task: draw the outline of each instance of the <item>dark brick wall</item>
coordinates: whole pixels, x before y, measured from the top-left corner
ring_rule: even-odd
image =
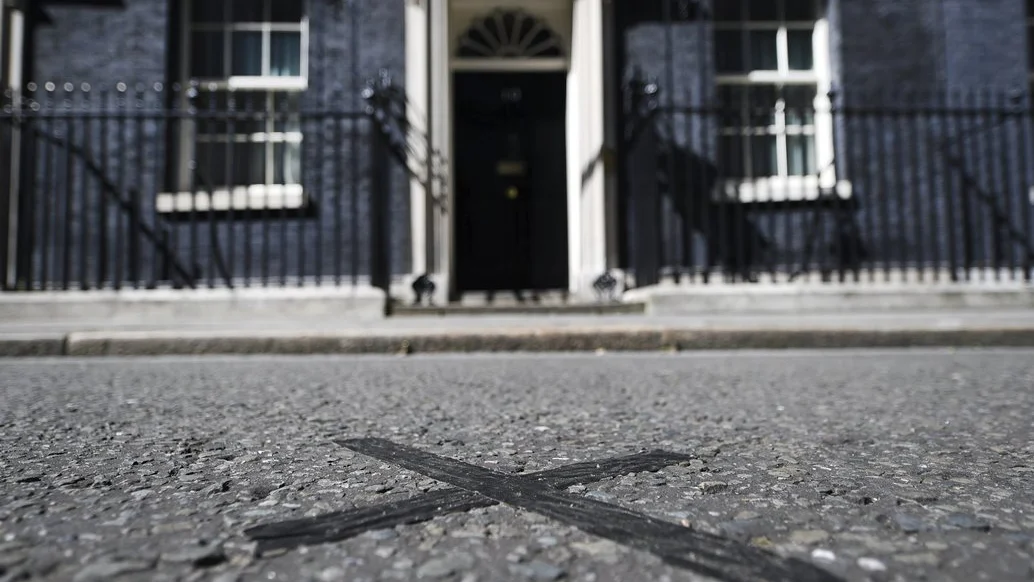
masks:
[[[947,260],[952,247],[960,265],[965,254],[964,235],[971,237],[970,253],[975,262],[991,257],[995,212],[1010,219],[1014,229],[1022,230],[1032,217],[1027,195],[1033,153],[1015,120],[1002,124],[977,116],[931,117],[920,108],[934,104],[943,90],[992,91],[998,107],[1006,91],[1026,84],[1024,0],[828,0],[832,79],[839,96],[856,108],[838,115],[836,126],[838,175],[851,182],[861,210],[855,215],[871,258],[881,266]],[[712,85],[709,60],[709,31],[695,23],[664,24],[660,10],[653,9],[653,17],[625,23],[622,77],[627,80],[635,69],[657,81],[662,89],[660,103],[695,106]],[[675,192],[691,201],[701,197],[692,170],[694,157],[715,160],[714,121],[701,114],[678,114],[655,121],[658,139],[675,147]],[[803,236],[812,215],[806,213],[760,214],[754,223],[776,246],[769,259],[780,263],[798,261],[807,242]],[[664,233],[661,244],[673,260],[683,262],[690,251],[702,265],[703,230],[718,231],[715,219],[697,229],[696,250],[683,248],[682,233],[700,218],[677,212],[680,201],[663,196],[656,211]],[[829,258],[827,247],[835,240],[834,218],[830,215],[820,221],[817,256]],[[856,107],[880,104],[913,108],[909,114],[863,114]],[[962,160],[950,164],[941,147],[953,144]],[[661,159],[657,169],[661,175],[670,173],[667,160]],[[667,69],[668,52],[674,55],[672,71]],[[1019,257],[1018,244],[1005,245]],[[974,137],[959,137],[968,131],[978,131]],[[652,11],[643,2],[639,14]],[[728,224],[738,224],[735,217],[725,219]]]
[[[166,189],[166,138],[173,124],[151,120],[141,123],[93,122],[91,144],[84,142],[85,125],[70,126],[66,121],[42,123],[41,131],[88,146],[93,160],[101,160],[99,133],[125,131],[125,141],[110,141],[104,165],[114,180],[121,167],[125,173],[125,197],[137,192],[141,213],[149,224],[164,228],[183,263],[198,263],[206,273],[212,270],[211,240],[218,240],[225,259],[237,275],[306,276],[369,275],[371,264],[374,196],[389,195],[392,271],[408,273],[410,248],[408,183],[400,164],[391,165],[388,191],[376,191],[373,173],[373,133],[360,94],[366,82],[386,70],[396,84],[404,80],[404,3],[400,1],[359,0],[354,15],[347,3],[334,0],[307,0],[310,19],[309,87],[303,100],[303,108],[326,112],[322,119],[308,119],[303,156],[303,182],[316,207],[315,215],[280,219],[278,210],[270,213],[268,220],[244,221],[244,213],[237,212],[233,224],[224,219],[214,221],[215,238],[207,220],[195,227],[157,217],[153,210],[154,194]],[[54,24],[38,30],[34,77],[44,89],[47,81],[55,82],[57,90],[36,95],[50,107],[63,107],[65,83],[73,83],[77,107],[94,107],[106,92],[114,99],[116,83],[126,83],[131,98],[139,87],[146,97],[145,109],[159,109],[172,80],[168,51],[176,42],[170,39],[171,0],[128,0],[126,9],[50,8]],[[50,156],[58,168],[49,174],[41,154],[34,193],[36,269],[49,262],[50,277],[62,278],[66,237],[71,244],[71,280],[110,278],[114,262],[125,263],[129,255],[125,236],[117,233],[118,213],[110,203],[105,210],[96,177],[86,179],[80,159],[69,174],[64,160]],[[152,244],[141,244],[140,257],[146,280],[161,261]],[[73,220],[67,234],[45,213],[56,209]],[[39,242],[45,233],[52,240],[49,254]],[[102,248],[108,257],[106,273],[97,257]],[[84,244],[88,249],[85,268],[79,266]],[[65,195],[69,181],[74,184],[71,198]],[[83,93],[83,83],[89,83],[89,93]]]
[[[1007,91],[1024,88],[1026,76],[1024,2],[1017,0],[992,0],[977,2],[962,0],[841,0],[839,7],[840,85],[850,107],[860,108],[881,104],[908,110],[901,115],[851,114],[854,122],[839,126],[841,157],[860,201],[859,224],[868,232],[874,258],[890,264],[956,258],[964,265],[967,252],[974,262],[992,260],[995,232],[1003,223],[992,218],[996,214],[1007,217],[1019,229],[1031,211],[1026,195],[1031,158],[1022,159],[1019,124],[974,114],[928,115],[922,108],[942,105],[944,99],[957,106],[1007,107]],[[945,150],[955,152],[951,161]]]
[[[836,83],[846,103],[859,105],[880,102],[897,105],[916,99],[915,94],[943,89],[946,73],[943,52],[943,26],[939,9],[940,0],[912,0],[905,2],[889,0],[842,0],[835,8],[836,21],[832,24],[831,33],[838,41]],[[859,116],[846,112],[837,125],[839,174],[851,181],[860,208],[855,217],[867,250],[874,261],[904,260],[917,254],[916,226],[927,222],[929,214],[908,205],[915,198],[921,207],[931,193],[936,200],[938,189],[927,190],[928,172],[919,171],[930,157],[921,155],[920,167],[909,167],[916,163],[906,153],[927,145],[927,138],[906,143],[902,140],[907,134],[900,126],[901,119],[888,116]],[[911,136],[930,133],[924,128]]]
[[[151,84],[165,80],[168,34],[169,0],[128,0],[125,9],[47,8],[54,22],[53,26],[42,26],[37,29],[35,69],[30,78],[40,82],[89,82],[99,86],[106,84],[110,86],[119,81],[133,84],[142,82]]]
[[[839,174],[852,182],[861,208],[856,220],[869,233],[866,242],[875,260],[893,262],[915,257],[924,244],[923,259],[932,259],[935,245],[946,251],[952,239],[957,256],[962,254],[961,238],[968,232],[976,242],[975,257],[987,257],[991,244],[991,207],[964,193],[961,181],[972,179],[1019,228],[1030,219],[1029,189],[1034,141],[1014,124],[985,130],[976,138],[956,139],[957,134],[987,121],[971,117],[945,120],[888,116],[837,124]],[[872,105],[876,95],[898,105],[929,98],[929,93],[951,88],[1006,90],[1026,86],[1024,0],[828,0],[833,81],[840,93],[856,105]],[[369,272],[371,194],[369,125],[339,122],[345,140],[338,142],[334,124],[327,120],[306,144],[304,176],[319,209],[318,217],[233,226],[218,222],[221,245],[228,249],[231,229],[234,246],[230,259],[241,273],[248,258],[254,275],[267,255],[270,273],[306,274],[335,272],[339,255],[345,271]],[[167,80],[169,0],[128,0],[126,9],[51,8],[55,25],[38,30],[34,78],[39,81],[91,83],[95,90],[121,81],[150,88]],[[311,18],[310,83],[305,106],[349,112],[360,106],[356,95],[364,81],[386,68],[398,83],[404,78],[403,0],[361,0],[357,43],[346,1],[309,0]],[[666,26],[656,0],[625,2],[635,12],[624,15],[619,76],[626,80],[635,69],[661,84],[661,102],[694,107],[712,90],[710,31],[690,17]],[[136,169],[126,187],[139,191],[144,215],[150,217],[153,193],[162,188],[164,127],[147,122],[132,129],[122,150],[108,153]],[[685,155],[714,160],[714,125],[684,116],[657,122],[661,136]],[[395,167],[391,192],[392,263],[397,273],[409,270],[408,194],[402,170]],[[777,246],[778,261],[800,256],[806,213],[762,218],[758,226]],[[670,197],[657,209],[673,239],[665,241],[680,258],[685,251],[678,240],[689,226]],[[204,224],[198,232],[177,225],[171,229],[182,253],[196,252],[207,265],[209,235]],[[103,223],[97,204],[75,193],[70,214],[94,225]],[[39,167],[38,226],[46,214],[43,198],[61,198],[46,181],[47,168]],[[963,162],[951,167],[936,147],[945,141],[957,144]],[[687,157],[675,165],[694,181]],[[68,128],[58,123],[43,128],[66,136]],[[822,227],[826,242],[833,239],[831,218]],[[976,208],[967,222],[960,217],[967,203]],[[108,225],[116,224],[117,213],[109,209]],[[275,245],[261,246],[268,232]],[[144,248],[145,263],[155,256]],[[697,234],[698,250],[707,242]],[[83,240],[75,230],[71,239]]]
[[[981,0],[976,2],[964,0],[943,0],[944,36],[949,40],[945,43],[947,82],[951,87],[991,87],[1004,90],[1027,89],[1027,57],[1026,2],[1022,0]]]
[[[942,52],[944,31],[939,12],[940,0],[840,0],[831,6],[831,38],[834,42],[834,59],[837,64],[835,82],[846,92],[863,94],[881,92],[904,94],[910,91],[926,91],[940,88],[947,73]]]

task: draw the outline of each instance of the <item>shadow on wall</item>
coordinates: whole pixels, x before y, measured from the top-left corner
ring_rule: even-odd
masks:
[[[706,239],[706,270],[712,270],[720,264],[727,276],[755,282],[757,271],[765,253],[773,249],[773,241],[765,235],[742,205],[717,202],[713,194],[717,189],[720,177],[718,167],[714,162],[683,146],[669,143],[663,145],[657,159],[659,168],[668,178],[662,182],[660,195],[665,197],[684,225]],[[683,262],[692,261],[693,257],[682,256]],[[693,234],[684,232],[683,238]]]
[[[645,269],[668,271],[677,278],[680,273],[701,273],[706,283],[713,273],[720,273],[727,282],[757,282],[762,274],[780,272],[793,278],[817,266],[827,279],[835,271],[856,273],[870,254],[857,224],[857,202],[834,199],[832,193],[820,192],[820,199],[805,201],[745,202],[717,195],[723,188],[723,173],[716,162],[689,147],[662,138],[644,139],[644,134],[628,154],[625,204],[626,222],[634,268],[641,273]]]

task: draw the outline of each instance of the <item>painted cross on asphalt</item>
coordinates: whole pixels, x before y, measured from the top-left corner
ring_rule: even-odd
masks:
[[[794,558],[785,558],[764,550],[637,513],[619,506],[564,492],[571,485],[590,483],[635,472],[656,471],[692,457],[664,451],[655,451],[594,462],[586,462],[526,475],[504,474],[381,439],[350,439],[336,442],[361,454],[405,468],[453,486],[398,502],[255,527],[245,531],[245,535],[257,541],[259,553],[343,540],[368,531],[421,522],[449,513],[464,512],[501,503],[543,515],[597,536],[634,548],[653,553],[671,565],[727,582],[839,582],[838,577],[808,562]]]

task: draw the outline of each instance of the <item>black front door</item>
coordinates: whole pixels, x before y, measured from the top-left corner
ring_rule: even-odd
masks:
[[[565,122],[566,76],[562,73],[456,73],[454,81],[454,142],[456,211],[455,222],[457,291],[515,291],[520,297],[524,292],[568,288],[568,266]]]

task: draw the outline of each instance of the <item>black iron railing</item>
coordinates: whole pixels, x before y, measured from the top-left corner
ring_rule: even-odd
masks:
[[[408,225],[408,175],[415,173],[413,145],[423,139],[406,124],[402,92],[384,76],[365,90],[361,110],[347,110],[333,104],[350,102],[337,94],[317,99],[304,93],[240,91],[206,92],[205,87],[129,87],[121,83],[103,91],[85,85],[31,86],[20,95],[8,95],[0,115],[10,146],[21,152],[16,196],[19,209],[15,267],[5,286],[11,290],[235,287],[309,285],[355,285],[368,282],[386,289],[395,275],[406,272],[409,250],[401,226]],[[427,154],[427,170],[420,176],[429,184],[439,178],[432,152]]]
[[[732,282],[787,282],[814,275],[825,281],[1031,280],[1034,275],[1034,161],[1031,156],[1033,110],[1021,97],[980,92],[969,95],[911,95],[894,98],[831,93],[827,103],[745,103],[686,97],[682,106],[655,83],[634,77],[625,96],[625,118],[620,195],[624,233],[623,265],[640,287],[666,279],[706,283],[718,278]]]
[[[197,268],[191,268],[183,264],[175,252],[169,245],[169,227],[161,220],[152,225],[143,219],[138,202],[140,198],[138,191],[130,190],[123,194],[107,175],[90,153],[81,146],[62,138],[45,133],[26,123],[27,137],[30,151],[54,148],[65,156],[65,167],[81,167],[84,174],[83,179],[84,184],[96,184],[100,194],[99,205],[104,206],[113,205],[116,211],[127,220],[131,231],[130,240],[141,241],[154,250],[170,279],[176,285],[184,285],[192,288],[196,286],[195,275]],[[97,270],[97,285],[102,285],[107,277],[107,264],[100,263]],[[71,283],[70,279],[71,269],[66,266],[62,271],[61,285],[67,289]],[[99,234],[107,230],[108,213],[101,213],[97,228]],[[98,253],[106,255],[107,238],[100,235]],[[79,245],[80,253],[90,252],[88,245]],[[66,249],[64,255],[67,261],[72,261],[72,252]],[[78,282],[82,288],[87,288],[90,281],[82,280]],[[71,247],[75,243],[67,235],[64,242]]]

